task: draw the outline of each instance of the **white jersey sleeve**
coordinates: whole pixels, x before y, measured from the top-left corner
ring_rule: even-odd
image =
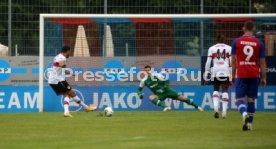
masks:
[[[159,73],[153,73],[151,77],[156,77],[158,79],[162,81],[166,81],[167,80],[166,77]],[[146,81],[148,77],[143,78],[140,82],[139,87],[143,88],[145,85],[145,81]],[[150,78],[153,79],[155,78]]]
[[[48,70],[49,74],[48,81],[49,84],[59,84],[57,83],[65,80],[65,78],[62,71],[63,68],[59,66],[59,63],[62,62],[65,66],[66,62],[66,57],[61,54],[58,54],[53,60],[53,64],[51,68],[49,69]]]
[[[139,84],[139,87],[143,88],[145,86],[145,82],[147,78],[146,77],[142,79]]]
[[[159,73],[154,73],[154,77],[155,75],[159,80],[164,81],[168,80],[166,78],[166,77]]]

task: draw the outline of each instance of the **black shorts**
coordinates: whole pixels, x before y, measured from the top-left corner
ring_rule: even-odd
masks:
[[[216,78],[212,78],[211,81],[213,84],[214,85],[230,85],[230,81],[229,77],[214,77]]]
[[[58,82],[58,84],[50,84],[50,85],[57,95],[62,95],[66,92],[70,91],[72,88],[71,87],[66,80],[64,81]]]

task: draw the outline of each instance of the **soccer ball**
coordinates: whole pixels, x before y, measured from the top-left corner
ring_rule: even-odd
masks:
[[[110,117],[113,115],[113,111],[111,107],[106,107],[104,110],[104,112],[105,116]]]

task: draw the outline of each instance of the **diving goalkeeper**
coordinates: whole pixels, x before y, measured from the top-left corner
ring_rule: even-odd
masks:
[[[142,91],[144,86],[147,86],[154,94],[149,97],[149,100],[154,104],[158,106],[163,108],[163,111],[170,111],[171,109],[170,107],[165,105],[164,100],[167,98],[171,98],[174,100],[178,100],[182,102],[184,102],[190,105],[194,106],[194,108],[200,110],[198,111],[203,111],[203,108],[202,108],[194,103],[192,100],[186,97],[179,95],[178,92],[173,89],[169,87],[169,80],[165,80],[167,79],[162,75],[157,73],[152,73],[151,70],[151,66],[148,65],[144,67],[144,71],[145,71],[147,75],[140,83],[137,93],[139,98],[142,99],[143,97]]]

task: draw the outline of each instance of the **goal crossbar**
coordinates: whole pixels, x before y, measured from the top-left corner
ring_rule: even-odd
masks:
[[[265,14],[40,14],[40,22],[39,43],[39,91],[38,106],[39,112],[43,112],[43,89],[44,85],[43,80],[44,76],[44,19],[47,18],[108,18],[159,18],[195,18],[199,19],[200,18],[204,19],[213,18],[276,18],[276,13],[267,13]]]

